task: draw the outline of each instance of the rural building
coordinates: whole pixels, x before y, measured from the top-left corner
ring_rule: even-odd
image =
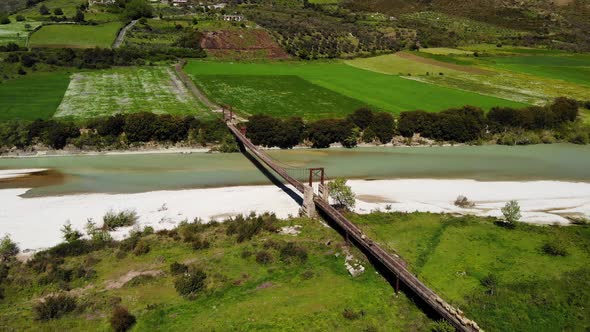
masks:
[[[223,20],[226,21],[233,21],[240,22],[244,20],[244,17],[241,15],[223,15]]]
[[[115,4],[116,0],[90,0],[89,4],[90,3],[92,5],[108,5]]]
[[[188,0],[172,0],[172,5],[175,6],[184,6],[188,5]]]

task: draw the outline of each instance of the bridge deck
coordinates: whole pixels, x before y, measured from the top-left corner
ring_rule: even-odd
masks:
[[[381,263],[390,273],[394,275],[425,303],[433,310],[452,325],[459,331],[481,331],[477,324],[463,316],[462,312],[459,311],[440,298],[436,293],[425,285],[414,275],[406,268],[406,263],[399,257],[390,254],[384,250],[377,244],[364,235],[362,231],[328,203],[318,196],[314,196],[314,201],[316,208],[325,214],[345,232],[348,237],[353,239],[355,244],[367,255]],[[304,193],[304,184],[289,175],[284,169],[277,165],[262,151],[249,140],[231,123],[227,122],[229,129],[243,145],[249,149],[255,156],[283,178],[300,192]]]

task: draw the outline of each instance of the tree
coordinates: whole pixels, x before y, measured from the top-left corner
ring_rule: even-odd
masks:
[[[351,114],[347,118],[363,131],[373,123],[374,115],[373,111],[365,107],[356,110]]]
[[[83,235],[77,230],[73,229],[69,221],[62,227],[61,231],[63,235],[64,240],[69,243],[71,243],[75,241],[80,239]]]
[[[328,187],[330,196],[336,203],[340,207],[350,209],[354,209],[356,202],[356,196],[353,192],[350,186],[346,185],[347,180],[343,178],[336,178],[336,179],[328,183]]]
[[[62,9],[60,8],[55,8],[54,10],[54,14],[58,16],[60,16],[64,14]]]
[[[20,251],[20,250],[17,244],[11,240],[10,236],[7,233],[0,241],[0,259],[3,261],[7,261],[13,257],[15,257]]]
[[[85,21],[85,17],[83,12],[82,11],[78,9],[73,19],[76,22],[80,23]]]
[[[148,1],[142,0],[132,0],[126,4],[124,13],[127,18],[134,20],[143,17],[151,18],[153,15],[153,11],[151,5],[146,2]]]
[[[20,22],[25,21],[25,17],[22,15],[17,15],[16,18],[17,21]]]
[[[552,112],[555,114],[556,120],[560,123],[571,121],[575,121],[578,115],[578,111],[579,105],[577,101],[575,100],[563,97],[555,99],[553,103],[550,107]]]
[[[11,22],[11,21],[8,16],[4,15],[0,15],[0,24],[4,25],[6,24],[10,24]]]
[[[509,224],[513,225],[520,220],[521,216],[521,212],[519,204],[516,200],[510,200],[512,201],[507,202],[505,206],[501,209],[501,211],[505,219]]]
[[[157,116],[155,114],[146,112],[142,112],[140,113],[135,113],[127,115],[125,122],[124,131],[128,139],[132,142],[147,142],[151,140],[155,132],[155,125],[157,120]]]
[[[42,15],[49,15],[50,13],[49,8],[44,4],[42,4],[39,9],[39,13]]]
[[[373,131],[378,139],[380,140],[382,144],[386,144],[390,142],[393,138],[395,127],[395,121],[392,115],[384,112],[382,112],[375,114],[373,122],[370,126]]]

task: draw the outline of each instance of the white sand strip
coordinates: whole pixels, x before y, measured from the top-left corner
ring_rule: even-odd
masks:
[[[569,224],[568,220],[562,216],[567,214],[584,216],[590,219],[590,183],[580,183],[553,181],[513,182],[486,182],[471,180],[451,180],[417,179],[415,180],[387,180],[371,181],[353,180],[349,182],[354,192],[362,198],[366,195],[377,196],[379,203],[373,202],[369,199],[357,200],[357,212],[366,213],[378,209],[384,211],[387,206],[391,206],[391,211],[412,212],[417,211],[424,212],[472,214],[482,216],[502,216],[500,209],[510,200],[517,200],[521,207],[524,222],[543,224]],[[467,209],[459,208],[453,204],[458,195],[463,195],[476,204],[473,208]]]
[[[119,211],[127,209],[134,209],[139,216],[139,226],[152,226],[155,230],[175,228],[182,220],[192,221],[197,217],[206,222],[212,219],[221,220],[227,217],[241,214],[275,212],[279,218],[286,218],[290,215],[298,216],[299,205],[280,189],[274,186],[251,186],[249,187],[235,187],[173,191],[161,191],[136,194],[87,194],[51,197],[23,198],[18,196],[25,193],[28,189],[10,189],[0,190],[0,237],[7,233],[20,245],[21,249],[36,249],[54,246],[62,241],[61,227],[69,220],[74,228],[82,231],[88,218],[92,218],[98,226],[102,225],[102,216],[109,210]],[[113,238],[120,239],[129,233],[130,228],[123,228],[113,233]]]
[[[15,170],[0,170],[0,179],[5,179],[19,177],[26,176],[26,175],[39,172],[46,171],[46,169],[19,169]]]
[[[155,230],[175,228],[183,219],[191,221],[197,217],[205,221],[212,219],[221,220],[228,216],[240,214],[274,212],[281,218],[298,215],[299,205],[276,186],[244,186],[237,187],[172,191],[160,191],[136,194],[87,194],[52,197],[20,198],[28,189],[10,189],[0,190],[0,236],[9,233],[22,249],[37,249],[52,246],[62,241],[60,228],[69,220],[76,229],[82,230],[88,218],[92,218],[99,226],[102,222],[102,216],[109,210],[133,209],[139,214],[139,226],[152,226]],[[522,221],[541,224],[570,224],[562,215],[569,214],[590,218],[590,183],[580,183],[549,181],[523,182],[484,182],[469,180],[440,180],[423,179],[419,180],[385,180],[373,181],[353,180],[349,182],[354,192],[362,198],[357,200],[357,213],[368,213],[375,210],[385,211],[389,204],[391,211],[473,214],[483,216],[501,216],[500,210],[508,200],[518,200],[522,209]],[[473,208],[464,210],[452,204],[458,195],[464,195],[477,204]],[[128,234],[130,228],[123,228],[113,234],[117,240]]]

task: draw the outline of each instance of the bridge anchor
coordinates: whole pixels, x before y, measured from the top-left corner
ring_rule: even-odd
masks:
[[[316,209],[316,206],[314,202],[314,192],[313,187],[309,186],[304,186],[304,192],[303,209],[303,213],[306,217],[311,218],[317,218],[318,216]]]

